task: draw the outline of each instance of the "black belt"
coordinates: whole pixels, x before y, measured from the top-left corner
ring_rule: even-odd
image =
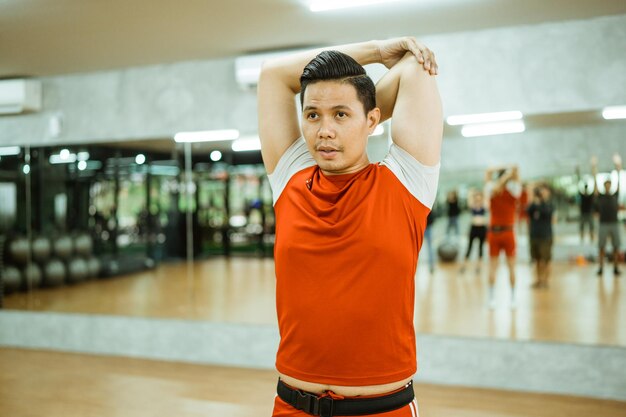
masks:
[[[494,226],[490,226],[490,231],[495,232],[500,232],[513,230],[513,226],[508,226],[492,225]]]
[[[405,388],[391,394],[383,396],[370,398],[352,398],[336,400],[329,396],[321,397],[315,394],[304,391],[290,388],[279,379],[277,390],[278,396],[285,402],[297,409],[314,416],[326,417],[339,416],[357,416],[381,413],[392,411],[403,407],[409,404],[415,397],[412,382],[409,382]]]

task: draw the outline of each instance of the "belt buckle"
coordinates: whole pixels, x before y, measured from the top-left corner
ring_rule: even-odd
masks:
[[[295,408],[303,411],[308,414],[321,417],[333,417],[333,398],[328,396],[324,397],[318,397],[312,394],[300,390],[296,390],[297,395],[295,403]]]

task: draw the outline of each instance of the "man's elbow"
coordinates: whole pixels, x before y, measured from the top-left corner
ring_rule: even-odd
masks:
[[[260,71],[259,76],[259,82],[263,81],[269,77],[271,77],[275,76],[276,72],[277,72],[278,66],[274,60],[269,59],[262,62]]]

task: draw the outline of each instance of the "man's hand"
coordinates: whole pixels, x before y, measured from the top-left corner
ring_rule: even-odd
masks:
[[[398,62],[408,53],[413,54],[417,60],[423,67],[427,71],[432,75],[438,74],[438,66],[436,62],[434,53],[423,44],[419,42],[413,37],[404,37],[381,41],[377,41],[381,59],[381,63],[388,68],[391,68]]]

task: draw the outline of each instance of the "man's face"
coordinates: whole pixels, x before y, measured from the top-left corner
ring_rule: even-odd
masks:
[[[605,191],[607,194],[610,193],[611,185],[611,181],[605,181],[604,184]]]
[[[356,90],[352,85],[333,81],[321,81],[307,86],[303,99],[302,131],[310,153],[325,174],[336,175],[356,172],[366,167],[369,163],[366,152],[368,136],[372,133],[378,122],[380,114],[378,109],[374,109],[366,115],[362,104],[358,99]]]

